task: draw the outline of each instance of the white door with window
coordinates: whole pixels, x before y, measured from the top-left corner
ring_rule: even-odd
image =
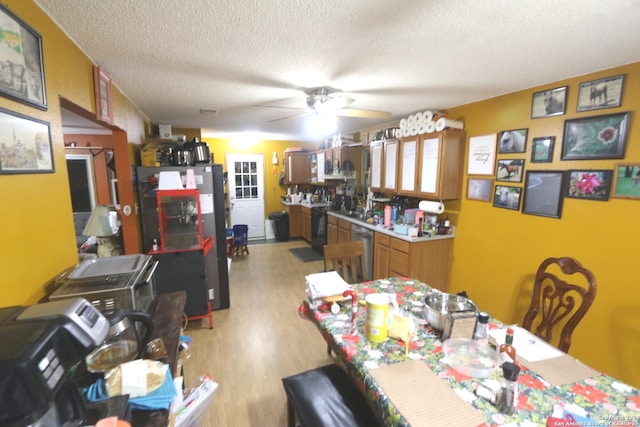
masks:
[[[228,178],[228,187],[230,207],[230,215],[231,225],[244,224],[248,225],[248,239],[259,239],[265,237],[264,188],[264,156],[260,154],[227,154],[226,159]]]

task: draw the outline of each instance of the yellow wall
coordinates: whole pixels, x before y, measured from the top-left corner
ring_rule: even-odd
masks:
[[[465,289],[482,309],[507,322],[521,323],[526,309],[526,290],[531,288],[533,275],[543,259],[552,256],[569,256],[577,259],[594,273],[598,282],[597,294],[593,305],[574,333],[570,354],[591,365],[636,386],[640,386],[640,371],[636,362],[640,349],[640,295],[638,257],[634,249],[640,241],[640,200],[612,198],[605,202],[574,199],[564,199],[561,219],[552,219],[494,207],[489,203],[464,199],[460,203],[450,287],[454,293]],[[452,109],[449,117],[463,119],[468,137],[528,127],[527,153],[523,155],[498,155],[498,158],[525,158],[525,170],[612,169],[617,162],[640,162],[640,125],[637,118],[640,105],[640,62],[630,65],[567,80]],[[620,160],[596,160],[560,161],[564,120],[573,118],[592,116],[627,111],[632,112],[625,158]],[[579,83],[612,75],[625,74],[624,89],[621,107],[588,112],[576,113]],[[548,118],[530,119],[532,92],[567,85],[568,89],[567,114]],[[557,136],[552,163],[530,163],[532,137]]]
[[[264,154],[265,194],[265,219],[272,212],[282,210],[282,206],[280,202],[280,197],[284,195],[286,191],[285,187],[278,184],[280,174],[283,169],[284,149],[294,147],[301,147],[310,151],[318,147],[306,146],[302,142],[282,141],[273,141],[267,140],[250,143],[244,143],[237,140],[209,138],[202,138],[209,146],[215,163],[222,164],[225,171],[227,170],[226,163],[226,154]],[[274,150],[277,153],[279,164],[274,167],[271,162]]]
[[[0,195],[2,202],[0,213],[0,262],[2,273],[0,277],[0,307],[13,305],[34,303],[43,296],[45,283],[70,266],[78,262],[61,124],[59,98],[63,97],[89,111],[95,112],[92,63],[41,10],[32,0],[2,0],[2,4],[42,36],[45,81],[48,104],[46,112],[0,96],[0,107],[48,122],[51,127],[55,172],[51,174],[32,174],[0,175]],[[126,130],[130,142],[139,143],[143,141],[144,117],[114,86],[113,90],[115,121],[117,126]]]

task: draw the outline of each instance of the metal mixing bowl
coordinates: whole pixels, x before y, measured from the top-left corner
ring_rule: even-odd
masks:
[[[443,293],[436,293],[425,297],[425,308],[427,321],[437,331],[442,332],[444,327],[448,312],[464,312],[468,311],[477,312],[477,307],[470,299],[453,294]]]

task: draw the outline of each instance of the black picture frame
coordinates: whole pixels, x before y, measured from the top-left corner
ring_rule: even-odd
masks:
[[[561,218],[563,198],[565,183],[565,175],[564,171],[551,171],[547,170],[539,171],[530,171],[526,171],[525,182],[525,192],[522,213],[547,217],[552,218]]]
[[[600,109],[613,108],[621,106],[621,102],[624,84],[624,75],[617,75],[611,77],[580,83],[576,111],[579,112],[590,111]]]
[[[504,185],[495,185],[494,189],[493,206],[518,211],[520,208],[520,204],[522,189],[521,187],[510,186]]]
[[[566,108],[567,86],[536,92],[532,96],[531,119],[548,117],[565,114]]]
[[[55,172],[52,144],[51,132],[49,123],[8,110],[0,108],[0,148],[0,174],[20,174],[51,173]]]
[[[496,174],[496,181],[517,182],[522,182],[524,174],[524,169],[525,159],[498,159],[497,163]]]
[[[47,103],[42,50],[42,40],[40,35],[0,3],[0,35],[6,40],[12,40],[13,43],[0,43],[0,62],[3,66],[0,72],[0,95],[43,110],[47,110]]]
[[[623,159],[625,154],[631,112],[626,112],[612,114],[586,117],[575,119],[565,120],[561,160],[583,160],[606,159]]]
[[[569,198],[583,199],[601,201],[607,201],[609,197],[613,175],[613,170],[569,170],[567,173],[567,183],[565,196]]]
[[[500,131],[498,135],[498,154],[513,153],[525,153],[528,133],[528,128],[524,128],[518,129]]]
[[[531,162],[534,163],[548,163],[552,161],[555,142],[555,136],[547,136],[545,137],[537,137],[532,139]]]

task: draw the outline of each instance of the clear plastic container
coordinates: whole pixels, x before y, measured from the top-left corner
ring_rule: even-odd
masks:
[[[442,345],[442,351],[444,355],[443,363],[447,364],[457,371],[468,376],[478,378],[486,378],[493,375],[500,363],[500,359],[496,351],[489,346],[467,338],[453,338],[445,341]]]

